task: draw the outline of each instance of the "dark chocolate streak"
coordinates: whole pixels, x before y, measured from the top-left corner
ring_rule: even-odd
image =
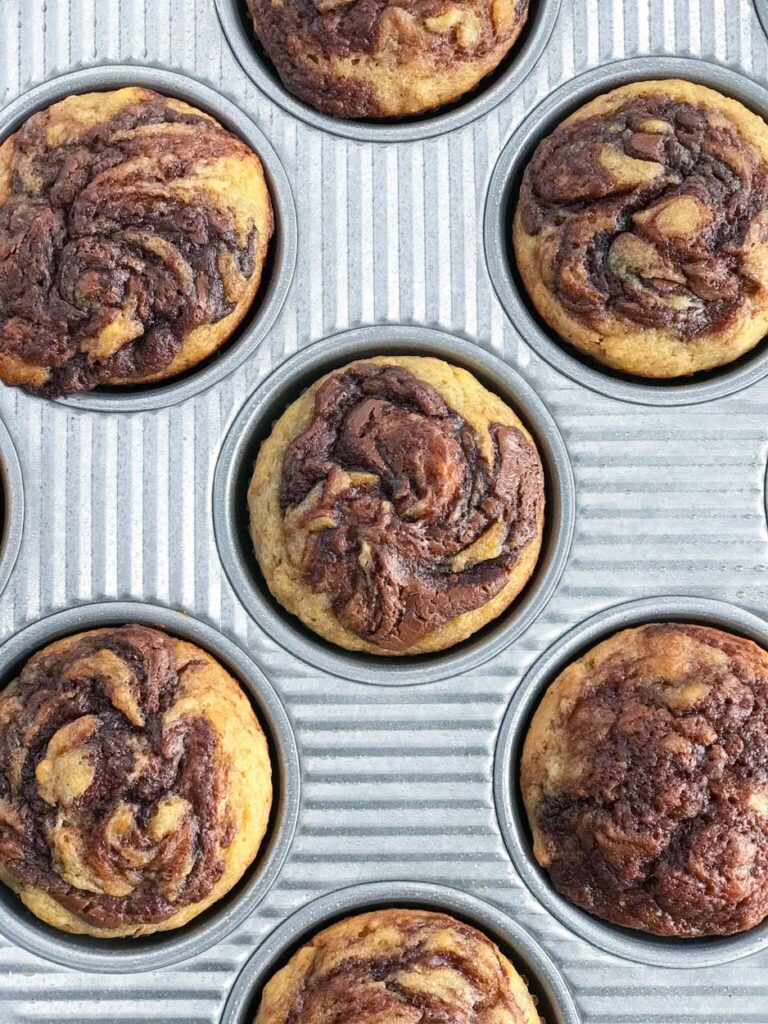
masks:
[[[335,612],[346,627],[373,644],[397,650],[411,646],[455,616],[481,607],[502,590],[524,550],[536,535],[543,503],[543,470],[535,447],[514,427],[494,425],[495,463],[488,466],[473,428],[447,406],[436,390],[401,367],[362,363],[328,379],[316,393],[314,422],[285,451],[281,482],[281,503],[284,514],[295,508],[317,487],[306,520],[328,515],[337,525],[311,533],[302,569],[311,588],[330,594]],[[451,571],[450,561],[497,523],[503,524],[500,554],[460,571]],[[373,474],[373,480],[338,488],[341,471]]]
[[[0,351],[53,372],[39,392],[52,397],[90,389],[112,378],[131,378],[159,372],[171,363],[191,329],[220,321],[235,308],[226,298],[217,259],[226,253],[246,278],[254,272],[255,234],[241,250],[226,208],[217,208],[199,188],[184,203],[172,189],[199,162],[246,150],[242,143],[216,123],[195,114],[176,111],[159,94],[147,93],[147,99],[127,108],[72,143],[51,146],[46,142],[47,110],[31,117],[14,137],[11,195],[0,209]],[[144,332],[105,359],[89,358],[81,343],[111,323],[124,307],[133,307]],[[140,171],[124,177],[113,174],[124,162],[146,159]],[[39,184],[29,185],[29,166],[23,180],[18,167],[28,161]],[[168,126],[168,131],[141,132],[147,126]],[[194,132],[177,133],[172,126],[194,126]]]
[[[652,648],[681,634],[726,652],[729,660],[726,670],[698,664],[676,686],[705,684],[711,691],[687,708],[670,707],[664,698],[664,679],[655,680],[641,661],[616,654],[590,674],[589,694],[579,700],[564,725],[569,746],[585,763],[584,775],[574,780],[564,779],[561,793],[543,799],[537,817],[553,862],[549,869],[556,888],[578,905],[615,923],[681,937],[732,934],[758,925],[768,914],[768,671],[764,660],[745,642],[713,630],[669,624],[644,628],[645,639]],[[749,794],[756,789],[766,795],[765,815],[749,805]]]
[[[559,127],[539,146],[524,175],[519,206],[523,228],[529,235],[552,230],[554,278],[549,289],[572,316],[598,329],[606,310],[644,328],[670,328],[682,340],[718,331],[733,319],[745,299],[766,284],[755,280],[744,262],[745,239],[756,218],[768,208],[768,168],[758,149],[734,128],[715,123],[704,106],[674,101],[662,95],[647,95],[629,100],[611,115],[593,116]],[[637,218],[646,211],[679,196],[693,197],[709,212],[711,222],[688,235],[660,231],[653,219]],[[633,187],[621,183],[600,161],[605,148],[617,146],[630,159],[661,164],[663,173],[651,181]],[[668,126],[665,132],[644,130],[644,121],[661,120]]]
[[[216,737],[209,723],[202,717],[183,715],[164,725],[163,715],[173,705],[179,683],[172,646],[165,634],[140,626],[128,626],[79,640],[66,653],[38,654],[25,665],[15,694],[0,699],[13,701],[13,713],[0,735],[0,865],[16,882],[39,888],[94,926],[108,928],[162,922],[184,907],[206,897],[225,870],[220,851],[231,843],[234,828],[220,811],[227,777],[216,757]],[[51,805],[42,798],[35,773],[57,731],[87,716],[94,716],[97,726],[85,745],[94,777],[87,789],[70,804]],[[50,838],[53,827],[65,823],[82,842],[82,854],[91,877],[117,880],[131,891],[122,897],[77,889],[57,873]],[[109,698],[110,673],[72,668],[80,659],[112,651],[130,673],[130,690],[145,722],[137,726]],[[152,833],[152,819],[162,799],[179,796],[190,805],[174,829],[160,839]],[[117,847],[110,839],[109,820],[116,810],[128,807],[134,820]]]
[[[498,1015],[511,1024],[524,1024],[527,1015],[514,998],[494,945],[481,933],[444,915],[415,916],[406,911],[391,911],[383,925],[396,928],[401,940],[400,947],[388,955],[362,956],[353,942],[335,967],[325,972],[321,952],[320,973],[308,974],[282,1019],[285,1024],[363,1024],[367,1021],[400,1020],[405,1024],[473,1024],[500,1019]],[[430,942],[440,930],[451,935],[450,948],[430,948]],[[446,975],[446,971],[455,974],[470,988],[471,1000],[467,1000]],[[432,984],[408,985],[415,975],[432,980]],[[481,949],[493,952],[491,957],[479,955]],[[329,948],[332,956],[338,953],[331,940]]]
[[[324,0],[293,0],[280,4],[267,0],[247,0],[259,40],[288,88],[310,104],[333,115],[353,118],[386,116],[387,112],[379,109],[373,93],[365,81],[335,76],[322,63],[327,58],[382,57],[386,62],[401,61],[412,52],[423,52],[425,58],[440,69],[484,58],[501,40],[494,26],[491,0],[470,0],[457,4],[450,0]],[[448,8],[478,14],[478,38],[470,48],[464,48],[456,31],[426,31],[423,20],[441,16]],[[515,39],[528,14],[529,0],[517,0],[514,25],[510,27],[509,43]]]

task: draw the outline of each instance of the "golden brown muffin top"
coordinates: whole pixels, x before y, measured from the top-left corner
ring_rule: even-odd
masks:
[[[159,373],[172,362],[190,331],[223,320],[238,305],[232,282],[245,282],[254,272],[255,237],[243,237],[231,211],[199,172],[205,164],[231,157],[257,160],[247,147],[208,116],[180,102],[143,88],[72,97],[34,115],[0,147],[0,356],[38,369],[38,393],[53,397],[86,390],[114,379],[129,380]]]
[[[717,334],[733,322],[746,299],[766,286],[766,273],[750,256],[756,231],[761,242],[768,231],[768,168],[765,124],[761,141],[749,129],[759,120],[738,104],[706,89],[690,86],[691,100],[680,99],[681,88],[665,92],[665,82],[624,87],[600,98],[562,124],[540,144],[525,173],[520,196],[518,216],[526,234],[540,237],[552,275],[546,286],[573,318],[599,334],[608,314],[636,328],[668,330],[682,340]],[[696,89],[707,102],[696,102]]]
[[[136,625],[95,631],[55,643],[29,659],[16,680],[0,696],[0,869],[13,883],[40,889],[91,925],[109,929],[160,922],[207,896],[223,873],[222,850],[231,844],[234,825],[225,801],[228,767],[217,755],[217,736],[203,709],[174,705],[182,693],[185,674],[197,671],[209,656],[189,645],[182,645],[188,660],[177,659],[179,643],[158,630]]]
[[[542,1024],[524,981],[492,942],[479,931],[444,914],[417,910],[394,909],[371,912],[347,919],[317,934],[266,986],[255,1024],[371,1024],[384,1021],[395,1024]]]
[[[768,917],[768,654],[749,640],[699,625],[655,624],[621,632],[593,649],[565,670],[551,686],[534,717],[522,758],[522,788],[535,840],[535,852],[561,893],[583,908],[613,922],[663,935],[687,937],[726,935],[752,928]]]
[[[525,548],[537,537],[544,500],[543,470],[535,446],[519,428],[490,424],[492,457],[488,458],[474,428],[450,407],[433,386],[400,366],[361,362],[327,378],[316,392],[312,424],[290,443],[283,456],[280,497],[288,546],[294,553],[310,588],[331,595],[334,611],[343,625],[368,641],[395,651],[410,647],[454,617],[482,606],[503,589]]]

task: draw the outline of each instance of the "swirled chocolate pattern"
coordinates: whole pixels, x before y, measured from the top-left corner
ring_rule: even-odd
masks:
[[[523,979],[491,940],[475,929],[442,913],[402,909],[392,909],[372,912],[343,920],[318,934],[266,985],[255,1024],[374,1024],[385,1021],[412,1024],[542,1024],[534,1002]]]
[[[256,293],[273,225],[271,205],[259,158],[212,118],[179,101],[142,89],[132,88],[71,97],[33,116],[0,147],[0,377],[8,384],[23,384],[45,396],[60,396],[106,384],[143,382],[173,376],[195,365],[222,345],[245,315]]]
[[[540,144],[524,175],[515,222],[515,244],[520,272],[540,314],[563,338],[610,366],[651,377],[674,376],[727,363],[762,340],[768,326],[768,126],[744,107],[708,89],[682,82],[651,82],[623,87],[582,108]]]
[[[264,833],[271,800],[270,768],[265,739],[247,700],[233,679],[205,652],[145,626],[128,626],[85,633],[53,644],[30,659],[17,679],[0,696],[0,875],[41,918],[65,930],[108,936],[144,934],[183,923],[228,890],[252,859]],[[253,791],[244,797],[243,771]],[[243,835],[244,822],[252,833]]]
[[[518,37],[528,17],[529,0],[398,0],[294,0],[290,3],[276,3],[271,0],[247,0],[256,34],[287,88],[305,102],[331,115],[352,119],[401,117],[425,112],[462,97],[499,65]]]
[[[331,375],[313,391],[307,424],[276,451],[274,439],[262,449],[251,490],[252,529],[257,553],[281,601],[281,567],[268,562],[279,551],[270,532],[271,508],[265,509],[273,486],[273,470],[279,470],[276,501],[287,564],[305,591],[293,604],[317,628],[306,594],[319,595],[347,634],[383,653],[403,653],[435,640],[444,626],[474,612],[480,616],[462,624],[465,634],[506,606],[530,575],[540,545],[543,505],[543,474],[538,452],[514,414],[466,373],[435,360],[415,359],[360,362]],[[447,404],[453,394],[467,406],[463,413]],[[476,399],[474,423],[465,417]]]
[[[703,626],[661,624],[624,631],[593,649],[563,672],[549,689],[533,720],[522,759],[522,787],[535,842],[535,854],[561,892],[584,909],[621,925],[667,936],[692,937],[727,935],[753,928],[768,917],[768,654],[750,641]]]

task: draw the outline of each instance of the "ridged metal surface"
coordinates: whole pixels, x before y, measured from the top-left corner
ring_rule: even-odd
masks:
[[[175,407],[133,415],[82,413],[2,389],[0,408],[22,462],[27,509],[21,556],[0,602],[0,637],[52,610],[106,597],[154,601],[189,610],[240,641],[262,667],[288,706],[303,763],[302,803],[297,837],[277,883],[255,914],[222,944],[178,966],[138,976],[86,975],[52,966],[7,944],[0,945],[0,1020],[215,1024],[237,973],[261,938],[309,899],[353,882],[406,878],[443,883],[480,895],[511,913],[560,965],[588,1024],[766,1024],[768,1020],[768,953],[715,969],[664,970],[613,959],[573,935],[536,903],[518,879],[501,838],[492,800],[493,752],[500,722],[515,686],[540,652],[583,618],[620,601],[666,593],[716,597],[767,614],[768,555],[763,489],[768,443],[768,381],[711,404],[673,409],[636,407],[592,393],[560,376],[520,342],[493,295],[482,252],[482,217],[487,183],[503,144],[536,103],[574,74],[614,58],[654,52],[704,55],[768,84],[768,44],[750,0],[566,0],[545,56],[518,91],[481,119],[445,137],[389,146],[344,142],[303,125],[261,95],[237,65],[220,30],[211,0],[5,0],[0,6],[0,68],[4,102],[47,77],[101,61],[150,62],[195,75],[223,91],[257,121],[284,163],[298,204],[299,254],[295,280],[275,329],[251,362],[209,391]],[[412,320],[468,336],[509,361],[536,386],[564,434],[574,466],[578,497],[576,534],[568,568],[548,609],[522,639],[477,672],[421,687],[374,687],[324,676],[286,655],[246,616],[221,571],[211,523],[211,482],[219,446],[237,410],[269,370],[303,345],[351,325]]]

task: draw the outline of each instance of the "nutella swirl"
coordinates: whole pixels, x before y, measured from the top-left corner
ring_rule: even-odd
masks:
[[[578,117],[564,123],[540,144],[524,175],[518,210],[519,221],[528,236],[539,236],[546,287],[572,318],[600,334],[609,315],[640,330],[665,329],[681,341],[718,333],[733,323],[747,299],[766,288],[766,275],[761,261],[751,259],[752,244],[768,239],[768,167],[762,151],[723,114],[710,106],[666,96],[661,92],[632,95],[598,115]]]
[[[32,116],[0,149],[0,356],[27,368],[27,381],[40,393],[52,397],[90,389],[104,383],[163,375],[193,331],[216,324],[234,312],[253,275],[260,273],[261,249],[266,243],[254,227],[244,238],[229,202],[206,183],[204,167],[228,158],[259,163],[249,149],[212,119],[180,103],[146,90],[132,90],[138,97],[126,105],[105,101],[105,121],[95,119],[89,97],[77,97]]]
[[[209,721],[187,709],[173,709],[185,673],[195,667],[195,661],[178,666],[171,640],[161,632],[139,625],[93,632],[47,648],[28,660],[17,680],[0,696],[0,874],[12,884],[42,891],[90,925],[110,929],[159,923],[208,895],[224,870],[222,852],[232,841],[233,824],[225,805],[227,769],[217,757],[217,738]]]
[[[287,969],[277,974],[266,986],[255,1024],[371,1024],[384,1021],[419,1024],[541,1024],[534,1002],[524,983],[493,943],[477,930],[441,913],[395,909],[374,912],[347,919],[323,931],[299,951]]]
[[[664,935],[687,937],[727,935],[753,928],[768,917],[768,655],[751,642],[707,627],[665,624],[626,631],[592,651],[559,677],[537,713],[523,755],[522,782],[539,860],[546,866],[557,889],[580,907],[618,924]]]
[[[477,609],[501,592],[528,544],[536,538],[543,507],[543,472],[537,450],[517,427],[492,424],[489,430],[494,460],[486,458],[475,430],[448,406],[436,389],[400,366],[361,363],[328,378],[316,392],[313,423],[290,444],[283,457],[280,496],[288,549],[311,589],[328,595],[335,613],[345,627],[372,644],[395,651],[406,649],[456,616]]]

